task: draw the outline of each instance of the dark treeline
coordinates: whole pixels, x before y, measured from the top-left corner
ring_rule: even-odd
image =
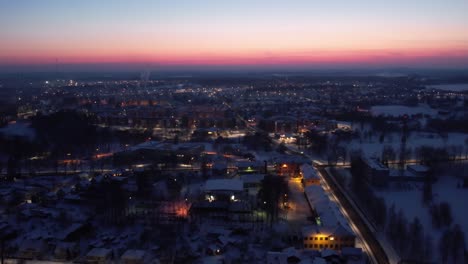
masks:
[[[468,133],[468,118],[463,118],[465,119],[430,119],[428,122],[427,126],[428,128],[438,132],[459,132]]]
[[[364,177],[365,173],[364,169],[364,165],[360,158],[356,155],[353,155],[351,159],[351,176],[352,174],[351,183],[351,187],[355,196],[360,200],[360,204],[364,206],[375,223],[379,228],[384,228],[386,223],[387,217],[387,207],[384,199],[376,196],[372,189],[368,184]]]

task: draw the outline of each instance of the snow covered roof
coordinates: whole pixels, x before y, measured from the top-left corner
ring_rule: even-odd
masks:
[[[266,262],[269,264],[285,264],[289,263],[287,261],[288,256],[287,253],[281,252],[273,252],[269,251],[266,256],[267,260]]]
[[[259,183],[264,179],[265,175],[266,174],[247,174],[245,175],[241,175],[240,178],[244,183]]]
[[[274,161],[282,163],[295,163],[300,164],[305,163],[309,161],[307,158],[300,156],[282,155],[278,156],[277,156],[272,159]]]
[[[304,226],[302,229],[302,234],[304,237],[309,236],[317,235],[334,236],[340,237],[347,236],[353,236],[353,234],[341,225],[339,223],[338,225],[332,226],[315,226],[317,225]]]
[[[420,176],[415,174],[408,170],[402,170],[394,169],[390,169],[389,172],[389,176],[392,177],[420,177]]]
[[[235,166],[239,168],[252,167],[256,167],[263,166],[263,163],[259,161],[254,161],[242,160],[238,160],[235,164]]]
[[[86,256],[89,257],[104,258],[108,256],[111,252],[111,249],[103,248],[93,248],[92,250],[88,252]]]
[[[386,167],[379,161],[375,158],[367,157],[368,156],[363,156],[362,160],[363,160],[364,164],[365,162],[367,166],[375,170],[388,170],[388,168]]]
[[[325,264],[327,263],[326,260],[320,257],[316,257],[318,258],[314,258],[313,264]]]
[[[206,191],[243,191],[243,181],[239,179],[214,179],[210,180],[207,180],[205,184],[204,189]]]
[[[347,247],[343,247],[341,250],[342,255],[345,256],[362,256],[363,253],[361,248]]]
[[[429,167],[422,165],[407,165],[407,169],[410,170],[414,171],[415,172],[421,173],[425,173],[429,171],[430,169]]]
[[[303,175],[304,179],[320,179],[316,171],[312,166],[308,164],[305,164],[300,167],[300,168]]]
[[[121,257],[122,259],[129,260],[142,260],[144,257],[146,253],[144,250],[140,250],[130,249],[126,251],[125,252]]]
[[[321,255],[324,259],[325,258],[332,256],[338,256],[338,253],[334,250],[326,248],[325,249],[321,251]]]
[[[304,191],[309,204],[313,207],[319,216],[323,226],[327,226],[334,227],[337,225],[346,225],[347,221],[341,213],[338,208],[336,204],[332,203],[327,195],[324,191],[322,187],[317,185],[312,185],[305,188]]]

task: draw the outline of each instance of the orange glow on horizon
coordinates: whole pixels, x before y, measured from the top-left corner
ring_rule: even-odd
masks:
[[[464,49],[441,49],[427,49],[423,50],[413,49],[402,49],[398,50],[388,49],[351,50],[347,51],[331,50],[293,51],[263,52],[254,51],[252,52],[242,52],[220,53],[211,52],[161,53],[137,53],[129,51],[126,55],[111,52],[63,53],[22,54],[21,56],[0,56],[0,64],[28,65],[55,64],[56,59],[62,64],[92,64],[111,63],[134,64],[179,65],[297,65],[302,65],[322,63],[378,63],[382,62],[386,63],[409,63],[434,59],[445,59],[449,60],[454,59],[463,60],[468,58],[468,48]]]

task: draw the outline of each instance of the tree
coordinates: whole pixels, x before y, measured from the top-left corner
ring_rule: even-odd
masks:
[[[422,242],[424,238],[423,231],[423,227],[420,221],[416,216],[409,227],[409,232],[410,244],[409,246],[411,254],[413,255],[416,260],[421,261],[423,261],[422,260],[424,256],[424,245],[420,243]]]
[[[382,151],[382,158],[381,156],[382,162],[383,164],[388,165],[389,161],[393,161],[396,160],[396,153],[394,149],[391,145],[385,145]]]
[[[328,142],[328,138],[326,134],[319,134],[318,132],[314,131],[310,131],[306,133],[305,134],[305,135],[311,143],[311,149],[316,152],[320,154],[323,154],[327,149]]]
[[[387,215],[387,209],[385,201],[383,198],[376,198],[371,200],[373,201],[372,205],[372,209],[373,217],[377,225],[378,226],[384,228],[386,223]]]
[[[389,238],[394,244],[398,234],[396,230],[397,224],[397,215],[395,207],[395,203],[394,205],[393,203],[389,210],[389,220],[387,226],[387,234]]]
[[[356,194],[357,193],[358,193],[365,184],[364,173],[364,165],[362,161],[359,156],[355,155],[353,155],[351,159],[351,167],[350,171],[352,176],[351,181],[352,188]]]
[[[432,201],[432,195],[433,197],[432,188],[432,171],[425,175],[424,183],[423,188],[423,203],[427,205],[428,203]]]
[[[450,252],[451,247],[452,249],[452,234],[451,230],[447,229],[442,235],[439,242],[439,253],[441,257],[441,259],[443,263],[447,263],[449,258]]]
[[[385,135],[384,131],[383,134],[382,132],[379,138],[379,142],[382,144],[384,141]]]
[[[282,142],[278,145],[277,152],[278,152],[282,154],[284,154],[286,152],[287,148],[288,147],[286,147],[284,142]]]
[[[424,240],[423,257],[423,262],[428,263],[432,260],[433,252],[433,238],[429,235],[427,235]]]
[[[465,142],[465,158],[468,158],[468,137],[466,138],[464,144]]]
[[[443,225],[448,226],[452,223],[453,219],[450,205],[446,202],[442,202],[440,205],[440,215],[442,222]]]
[[[406,242],[408,238],[408,234],[407,221],[401,208],[398,214],[396,225],[396,230],[397,237],[395,241],[396,243],[397,248],[400,253],[400,254],[405,255],[405,250],[407,250],[406,246]]]
[[[273,175],[266,175],[263,180],[261,189],[259,192],[260,203],[265,210],[270,220],[270,224],[277,220],[279,211],[279,205],[282,198],[289,193],[288,183],[286,181],[284,177]]]
[[[151,180],[150,173],[149,171],[140,171],[135,173],[135,178],[138,191],[138,197],[141,198],[148,198],[151,194],[152,188],[152,184]]]
[[[464,234],[459,225],[455,225],[452,231],[452,243],[451,254],[453,259],[453,263],[465,263],[465,259],[464,255],[465,249],[465,239]]]

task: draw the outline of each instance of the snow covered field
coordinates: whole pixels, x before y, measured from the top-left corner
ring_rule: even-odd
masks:
[[[31,125],[25,122],[17,122],[7,125],[6,127],[0,128],[0,134],[3,134],[7,136],[16,137],[14,136],[24,137],[30,140],[34,139],[36,135],[35,130],[29,126]]]
[[[401,105],[382,105],[372,106],[370,110],[373,116],[381,116],[379,115],[387,116],[391,116],[396,117],[405,115],[405,114],[410,116],[420,114],[428,115],[432,117],[437,116],[438,112],[437,110],[432,108],[427,105],[421,105],[412,107]]]
[[[426,88],[428,89],[433,89],[447,91],[459,92],[468,91],[468,83],[463,83],[459,84],[449,84],[431,85]]]
[[[419,147],[423,146],[440,147],[444,147],[457,146],[462,146],[464,155],[466,152],[466,147],[464,142],[468,139],[468,134],[460,133],[448,133],[447,137],[443,137],[436,133],[422,132],[412,132],[407,140],[406,149],[412,149],[413,151],[411,158],[414,158],[414,150]],[[385,146],[391,146],[398,153],[401,146],[401,133],[389,133],[384,137],[384,141],[381,144],[379,140],[380,135],[373,135],[368,138],[364,138],[363,135],[361,140],[353,140],[349,143],[343,143],[343,146],[347,148],[350,152],[354,150],[362,150],[363,154],[370,156],[381,157],[382,151]]]
[[[394,188],[386,190],[375,190],[377,195],[384,198],[389,209],[394,204],[397,212],[401,209],[409,223],[417,216],[424,227],[424,232],[431,234],[433,241],[434,255],[438,255],[439,240],[442,234],[442,230],[438,230],[433,228],[429,206],[424,206],[422,202],[422,184],[410,183],[401,188]],[[453,218],[452,226],[456,224],[460,225],[464,233],[468,235],[468,213],[466,210],[466,201],[468,201],[468,189],[457,188],[457,184],[461,181],[455,177],[445,176],[439,179],[433,186],[433,202],[437,203],[446,202],[450,204]]]

